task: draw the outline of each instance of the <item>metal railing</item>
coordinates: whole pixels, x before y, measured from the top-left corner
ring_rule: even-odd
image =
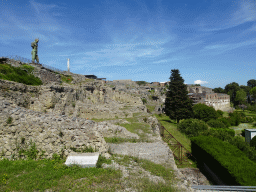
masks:
[[[25,58],[20,56],[14,55],[10,55],[12,56],[4,56],[4,58],[9,58],[7,59],[19,61],[23,63],[32,63],[32,60],[30,59]],[[59,69],[48,65],[39,63],[39,65],[40,65],[45,68],[48,69],[49,69],[56,72],[64,72],[64,70]]]
[[[196,159],[181,143],[177,141],[173,135],[163,126],[160,126],[160,134],[163,140],[164,141],[169,144],[171,148],[174,156],[179,162],[181,164],[186,164],[191,163],[187,160],[190,158],[193,158],[196,162]]]
[[[191,188],[194,189],[201,190],[199,191],[203,190],[220,191],[256,191],[256,186],[232,186],[216,185],[192,185]]]

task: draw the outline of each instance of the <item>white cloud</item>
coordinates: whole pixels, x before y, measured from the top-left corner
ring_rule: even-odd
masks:
[[[209,82],[198,80],[197,80],[193,82],[195,83],[193,84],[201,84],[199,85],[203,84],[207,84]]]

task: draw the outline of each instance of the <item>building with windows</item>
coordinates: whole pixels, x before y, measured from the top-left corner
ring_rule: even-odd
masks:
[[[205,105],[211,106],[216,110],[218,110],[227,111],[231,109],[230,106],[230,96],[226,94],[220,93],[214,93],[212,89],[210,88],[205,87],[201,86],[187,85],[187,89],[189,98],[193,100],[193,104],[202,103],[207,104]]]

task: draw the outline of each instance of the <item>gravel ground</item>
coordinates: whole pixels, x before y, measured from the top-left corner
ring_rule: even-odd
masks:
[[[168,145],[162,142],[157,142],[155,143],[127,143],[115,144],[109,143],[110,151],[110,152],[114,154],[127,155],[145,159],[149,160],[157,164],[165,164],[165,163],[174,165],[175,163],[172,152],[168,146]],[[175,167],[177,168],[175,164]]]
[[[140,158],[149,160],[157,164],[159,164],[170,167],[173,169],[175,174],[177,178],[181,179],[181,181],[177,183],[176,187],[177,187],[183,191],[193,192],[194,190],[190,187],[190,183],[186,180],[185,176],[180,172],[175,163],[175,162],[172,151],[170,149],[167,144],[162,141],[163,142],[147,143],[133,143],[109,144],[111,154],[127,155]]]

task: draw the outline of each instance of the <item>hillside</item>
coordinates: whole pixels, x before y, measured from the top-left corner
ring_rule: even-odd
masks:
[[[153,114],[162,113],[164,98],[164,88],[157,86],[144,86],[132,81],[106,82],[98,80],[87,79],[81,75],[65,72],[56,72],[35,64],[25,64],[15,61],[11,61],[0,65],[0,136],[0,149],[2,157],[12,159],[25,158],[27,154],[23,151],[30,150],[34,143],[38,150],[37,159],[51,158],[56,154],[61,155],[64,159],[73,151],[99,151],[102,156],[115,162],[112,166],[118,166],[118,159],[121,159],[113,154],[119,154],[118,149],[124,146],[133,149],[131,144],[135,144],[134,147],[134,153],[129,152],[125,153],[130,157],[136,157],[150,160],[156,163],[172,169],[177,177],[181,180],[176,185],[167,182],[162,176],[154,183],[157,187],[159,179],[167,186],[175,186],[185,191],[192,191],[189,185],[196,182],[194,176],[188,177],[184,177],[175,164],[174,158],[170,149],[162,140],[159,134],[159,123]],[[143,173],[141,176],[150,179],[154,176],[145,172],[144,168],[140,167]],[[159,157],[157,153],[152,158],[152,154],[159,151],[154,148],[163,150],[163,155]],[[141,152],[135,152],[139,148],[146,151],[141,156]],[[205,179],[199,182],[207,182]],[[140,187],[137,183],[134,187]],[[135,183],[136,179],[130,181]],[[138,166],[134,171],[138,170]],[[205,177],[201,174],[201,178]],[[152,146],[148,148],[145,146]]]

